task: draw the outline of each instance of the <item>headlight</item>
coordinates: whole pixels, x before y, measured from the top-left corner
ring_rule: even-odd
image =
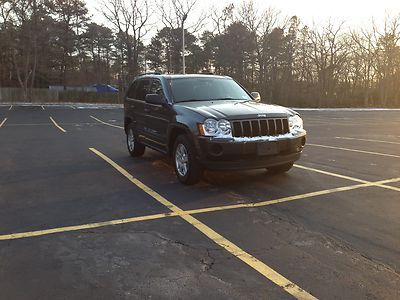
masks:
[[[211,136],[215,135],[218,131],[218,123],[216,120],[212,119],[206,119],[203,125],[205,135],[209,135]]]
[[[222,135],[230,135],[231,133],[231,125],[229,121],[225,120],[221,120],[219,121],[217,126],[219,130]]]
[[[303,130],[303,121],[300,116],[296,115],[289,117],[289,125],[290,131],[298,131]]]
[[[223,119],[218,121],[214,119],[206,119],[203,124],[199,124],[199,130],[201,135],[208,136],[232,137],[231,130],[231,125],[229,121]]]

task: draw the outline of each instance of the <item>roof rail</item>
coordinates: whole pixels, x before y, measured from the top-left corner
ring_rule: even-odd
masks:
[[[146,72],[148,73],[143,73],[138,75],[138,76],[151,75],[161,75],[161,73],[159,72]]]

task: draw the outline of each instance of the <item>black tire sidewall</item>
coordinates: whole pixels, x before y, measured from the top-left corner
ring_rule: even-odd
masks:
[[[145,148],[146,147],[142,144],[138,142],[137,135],[133,125],[129,125],[127,128],[126,135],[126,141],[127,147],[129,152],[132,157],[137,157],[143,155]],[[129,146],[129,140],[128,142],[130,130],[131,131],[132,131],[134,138],[134,148],[131,150]]]

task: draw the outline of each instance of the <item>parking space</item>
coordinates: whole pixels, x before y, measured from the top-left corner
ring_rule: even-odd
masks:
[[[88,151],[87,147],[82,147],[70,134],[64,134],[48,121],[48,116],[45,111],[33,111],[31,117],[39,124],[45,124],[44,126],[24,125],[23,116],[28,113],[24,110],[17,110],[10,116],[8,126],[3,128],[1,133],[2,142],[0,146],[2,161],[2,171],[0,175],[2,184],[1,195],[3,200],[0,204],[1,233],[36,230],[92,222],[96,222],[161,212],[166,211],[161,205],[149,200],[143,192],[116,178],[114,172],[97,159]]]
[[[396,164],[396,160],[400,160],[400,158],[384,157],[371,154],[349,152],[344,150],[315,147],[309,146],[306,150],[301,164],[308,166],[319,168],[322,168],[331,172],[342,174],[366,180],[378,181],[379,180],[400,177],[400,170]]]
[[[267,261],[271,267],[275,268],[308,291],[321,298],[338,299],[344,298],[349,299],[363,299],[367,293],[382,299],[394,299],[398,294],[398,280],[383,265],[377,269],[377,264],[370,261],[363,253],[348,247],[348,243],[336,238],[317,226],[304,226],[300,219],[293,219],[294,212],[284,208],[293,204],[298,209],[301,202],[263,209],[240,210],[215,214],[202,215],[200,219],[214,228],[236,244],[257,257],[263,261]],[[307,218],[308,223],[316,222],[314,218]],[[303,202],[312,204],[314,200]]]
[[[214,299],[263,299],[266,295],[278,299],[291,299],[284,291],[235,259],[217,247],[189,225],[177,219],[165,219],[150,222],[145,222],[73,233],[65,233],[32,239],[16,240],[0,248],[0,254],[4,262],[0,271],[2,294],[6,299],[52,299],[56,298],[81,299],[136,299],[158,298],[178,299],[191,298],[200,299],[206,297]],[[24,283],[24,289],[15,288]],[[32,253],[36,254],[32,260]]]
[[[361,298],[394,299],[400,295],[400,238],[400,140],[398,131],[400,111],[303,111],[309,143],[302,158],[288,174],[272,176],[261,170],[238,172],[206,172],[204,180],[195,186],[182,186],[177,180],[167,158],[149,149],[142,158],[134,159],[127,154],[123,129],[123,111],[121,107],[72,105],[66,106],[38,106],[0,106],[0,121],[7,118],[0,130],[0,256],[2,260],[0,271],[0,287],[7,299],[49,298],[100,299],[185,298],[242,299],[337,298],[356,299]]]
[[[383,110],[371,111],[317,111],[302,111],[305,121],[308,126],[308,146],[302,161],[305,164],[319,168],[323,168],[330,171],[367,180],[379,180],[382,178],[394,178],[400,176],[400,163],[396,163],[400,158],[400,144],[399,136],[394,128],[398,128],[400,124],[398,117],[400,111],[396,110],[392,111]]]

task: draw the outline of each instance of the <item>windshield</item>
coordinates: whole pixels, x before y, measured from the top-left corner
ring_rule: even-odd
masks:
[[[211,77],[203,78],[196,77],[194,78],[183,78],[171,79],[169,81],[175,102],[196,101],[221,100],[251,100],[251,98],[244,89],[233,80],[225,78],[209,78]]]

